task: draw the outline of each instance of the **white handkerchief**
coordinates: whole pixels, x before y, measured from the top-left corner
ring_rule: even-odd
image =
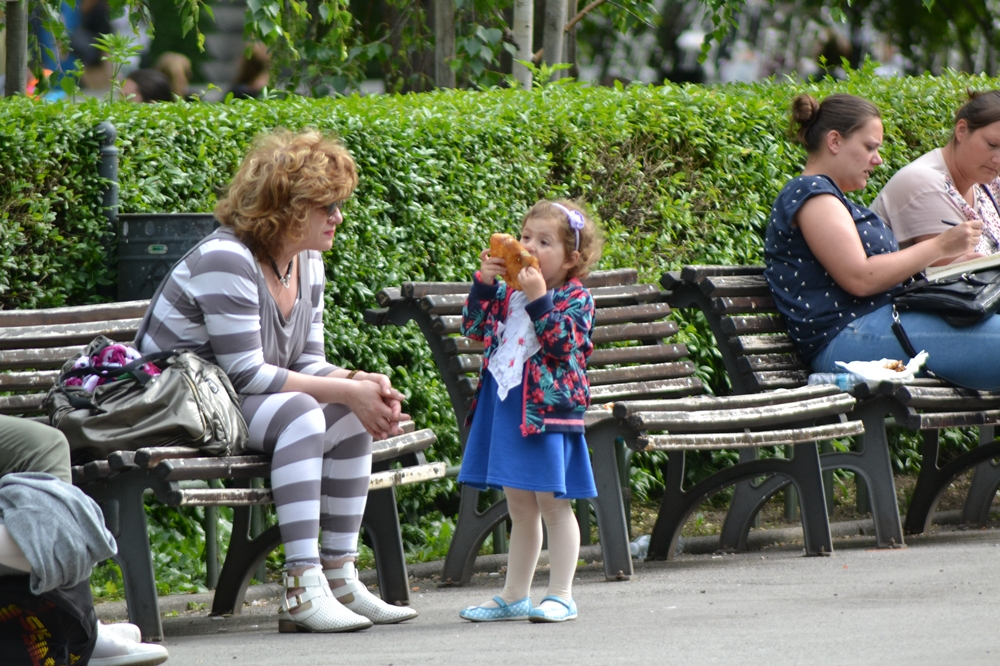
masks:
[[[506,321],[498,327],[501,335],[501,343],[492,356],[488,368],[498,385],[498,395],[501,401],[505,400],[510,389],[521,384],[526,360],[539,351],[541,347],[534,330],[534,326],[525,309],[527,300],[522,291],[517,291],[511,296]]]

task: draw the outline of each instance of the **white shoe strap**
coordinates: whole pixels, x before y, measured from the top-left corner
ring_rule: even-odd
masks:
[[[289,576],[287,572],[283,572],[282,579],[286,591],[293,588],[303,588],[304,591],[289,598],[286,593],[281,599],[281,606],[283,610],[291,610],[300,606],[313,599],[321,597],[333,596],[327,582],[318,569],[311,569],[298,576]]]
[[[338,579],[349,580],[356,579],[357,577],[353,562],[347,562],[338,569],[324,569],[323,572],[327,580],[340,580]]]

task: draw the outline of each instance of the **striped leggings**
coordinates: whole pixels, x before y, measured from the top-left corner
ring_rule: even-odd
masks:
[[[342,404],[321,404],[305,393],[288,392],[245,396],[242,408],[249,430],[249,448],[272,455],[271,483],[281,535],[285,550],[285,562],[288,567],[320,563],[319,534],[322,557],[328,559],[357,554],[358,534],[366,503],[371,471],[372,438],[355,415]]]

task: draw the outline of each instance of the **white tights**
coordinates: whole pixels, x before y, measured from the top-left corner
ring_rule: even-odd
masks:
[[[530,588],[542,543],[542,519],[547,530],[550,571],[549,586],[545,594],[559,597],[567,601],[572,600],[572,584],[579,555],[580,539],[579,528],[569,500],[555,499],[552,492],[540,492],[504,487],[512,524],[505,586],[499,595],[506,603],[512,603],[529,596]],[[491,601],[483,605],[488,607],[497,605]]]

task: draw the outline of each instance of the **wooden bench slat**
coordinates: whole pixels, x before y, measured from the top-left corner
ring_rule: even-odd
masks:
[[[418,306],[424,312],[431,314],[460,314],[467,298],[467,294],[439,294],[426,296],[418,300]]]
[[[711,449],[756,448],[767,446],[785,446],[808,442],[820,441],[864,435],[864,425],[859,421],[849,421],[844,423],[815,426],[807,428],[774,430],[761,432],[696,434],[677,434],[641,436],[637,438],[638,450],[645,451],[693,450]]]
[[[668,344],[658,343],[654,344],[638,345],[594,350],[587,360],[588,369],[617,364],[662,362],[676,360],[689,355],[685,344]]]
[[[633,268],[626,268],[622,269],[615,269],[596,271],[591,272],[587,277],[581,279],[581,282],[589,289],[594,289],[600,287],[619,285],[631,285],[636,283],[638,279],[638,271]]]
[[[766,313],[777,313],[777,308],[773,298],[770,294],[750,296],[717,298],[712,300],[712,306],[714,311],[719,314],[731,314],[757,312]]]
[[[752,387],[754,391],[770,391],[780,389],[788,389],[800,387],[807,382],[811,370],[784,370],[786,371],[762,372],[757,372],[748,376],[748,382]]]
[[[904,426],[912,430],[938,430],[950,427],[968,427],[1000,424],[1000,410],[992,410],[949,412],[918,413],[912,410],[905,420]]]
[[[47,390],[52,387],[58,377],[59,371],[53,370],[45,370],[41,371],[0,373],[0,391],[14,391]]]
[[[482,342],[462,336],[455,336],[446,338],[442,341],[443,347],[447,353],[456,355],[460,354],[477,353],[481,354],[484,350],[484,346]]]
[[[606,326],[598,326],[593,329],[591,339],[594,345],[616,342],[639,340],[657,341],[674,335],[678,330],[677,324],[672,320],[634,324],[617,324]]]
[[[767,427],[800,420],[804,421],[830,417],[850,411],[856,400],[846,392],[835,395],[783,404],[753,406],[740,409],[689,411],[649,411],[632,413],[628,418],[629,425],[637,430],[658,430],[692,432],[737,430]]]
[[[912,384],[901,384],[892,391],[895,398],[908,407],[935,411],[954,410],[968,411],[972,409],[985,409],[1000,406],[1000,392],[974,390],[948,386],[937,386],[931,387]]]
[[[729,339],[730,346],[736,354],[761,354],[785,352],[797,352],[794,343],[788,335],[783,333],[776,335],[760,335],[736,336]]]
[[[748,296],[766,293],[770,290],[762,273],[758,275],[724,276],[713,276],[702,279],[698,284],[701,291],[710,298]]]
[[[8,396],[0,396],[0,414],[19,415],[36,413],[41,411],[42,403],[47,393],[33,393]]]
[[[43,369],[60,369],[67,360],[80,353],[85,348],[84,344],[59,347],[14,349],[10,350],[0,350],[0,369],[6,370]]]
[[[459,314],[455,316],[438,316],[432,317],[431,326],[435,333],[444,336],[459,333],[461,325],[462,318]]]
[[[666,400],[650,400],[620,401],[614,404],[614,416],[624,419],[637,412],[650,411],[687,411],[733,409],[782,404],[834,395],[842,393],[836,386],[825,384],[818,384],[787,391],[781,391],[753,394],[730,395],[721,397],[706,395]]]
[[[154,471],[160,478],[170,481],[227,478],[266,478],[270,476],[271,459],[267,456],[259,455],[242,455],[216,458],[200,457],[187,459],[173,458],[160,461],[155,467]]]
[[[693,362],[687,360],[679,362],[642,365],[600,370],[590,370],[587,375],[591,387],[632,382],[674,378],[690,376],[695,372],[696,368]]]
[[[762,265],[685,265],[680,272],[681,279],[688,282],[697,282],[707,277],[746,276],[752,276],[761,275],[766,267]]]
[[[270,488],[224,488],[222,489],[191,489],[170,491],[164,499],[168,504],[175,506],[244,506],[268,504],[273,503],[273,495]],[[438,478],[443,478],[446,474],[447,466],[443,461],[374,473],[370,476],[369,491],[412,484]]]
[[[639,323],[655,321],[669,315],[671,310],[668,304],[664,302],[627,306],[596,308],[595,313],[595,326],[624,323]]]
[[[650,395],[665,395],[686,396],[704,392],[704,384],[696,377],[686,377],[682,378],[620,384],[606,386],[592,387],[591,392],[591,399],[593,403],[607,402]]]
[[[473,282],[402,282],[400,291],[403,298],[419,299],[429,296],[441,294],[462,294],[463,298],[470,292]]]
[[[799,354],[784,354],[749,355],[738,358],[737,364],[741,372],[747,373],[792,370],[811,370],[803,361]]]
[[[381,307],[386,307],[398,301],[402,298],[400,287],[386,287],[375,294],[376,303]]]
[[[43,347],[66,346],[76,344],[86,344],[99,335],[104,335],[117,341],[131,341],[134,337],[142,318],[117,320],[69,324],[46,324],[35,326],[24,326],[13,328],[0,328],[0,349],[22,349],[28,347]]]
[[[46,327],[77,324],[88,322],[103,322],[114,320],[142,318],[148,305],[148,300],[135,301],[31,310],[8,310],[0,311],[0,328],[25,327]]]
[[[750,315],[728,316],[722,317],[720,321],[723,331],[730,335],[758,334],[763,333],[786,333],[786,328],[784,322],[780,315],[761,314],[763,315]]]

